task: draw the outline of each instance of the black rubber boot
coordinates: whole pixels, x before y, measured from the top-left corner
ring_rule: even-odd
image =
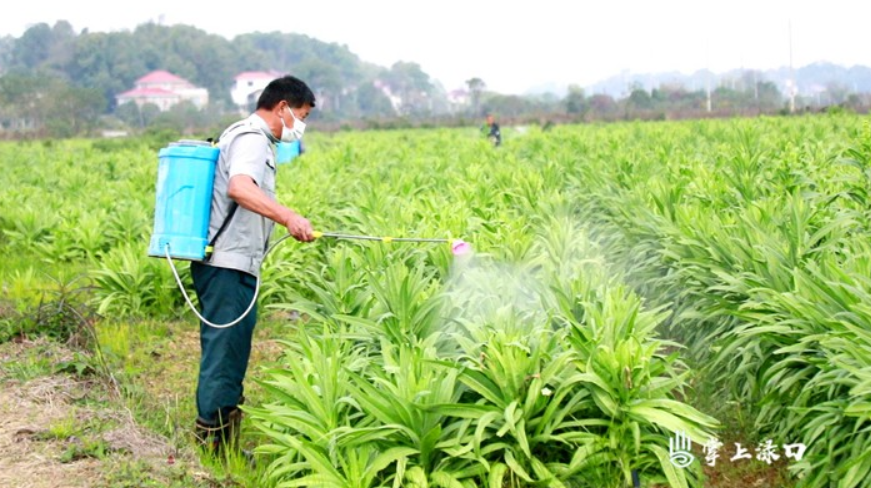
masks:
[[[215,424],[210,424],[198,418],[196,422],[195,434],[198,445],[207,455],[220,456],[230,452],[235,452],[243,455],[248,462],[253,465],[254,459],[252,454],[241,449],[240,438],[243,413],[239,408],[233,408],[226,416],[225,422],[219,422]]]
[[[240,440],[241,428],[241,424],[243,413],[240,409],[236,408],[228,414],[228,421],[225,445],[236,452],[242,455],[246,460],[250,466],[254,467],[254,456],[250,451],[242,449]]]
[[[195,432],[196,441],[200,447],[206,454],[215,455],[223,453],[226,449],[234,444],[233,431],[238,432],[238,428],[234,429],[230,422],[212,424],[204,421],[198,418],[196,421]],[[227,417],[233,417],[232,415]]]

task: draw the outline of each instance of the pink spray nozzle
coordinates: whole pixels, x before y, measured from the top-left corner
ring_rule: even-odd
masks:
[[[471,253],[472,249],[470,244],[460,239],[452,241],[451,248],[453,255],[458,256],[465,255]]]

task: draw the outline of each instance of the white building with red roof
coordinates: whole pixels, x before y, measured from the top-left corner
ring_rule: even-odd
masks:
[[[202,108],[208,104],[209,97],[207,89],[197,87],[185,79],[163,70],[156,70],[136,80],[134,89],[122,93],[116,96],[117,104],[121,105],[129,102],[134,102],[140,107],[148,103],[156,105],[162,112],[183,101],[190,101],[198,108]]]
[[[265,87],[273,80],[284,75],[275,71],[247,71],[238,74],[234,77],[235,82],[231,92],[232,101],[243,111],[249,111],[253,110],[257,100]]]

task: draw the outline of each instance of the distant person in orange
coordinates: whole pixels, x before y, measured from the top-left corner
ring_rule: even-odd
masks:
[[[488,114],[486,118],[487,127],[489,128],[488,139],[493,143],[494,147],[498,147],[501,143],[501,134],[499,125],[495,122],[495,118],[492,114]]]

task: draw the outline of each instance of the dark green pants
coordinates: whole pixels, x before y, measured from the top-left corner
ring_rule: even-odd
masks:
[[[201,357],[197,393],[197,409],[200,422],[209,425],[218,425],[239,404],[243,393],[243,383],[249,360],[257,310],[256,304],[246,317],[234,326],[220,329],[200,323]],[[210,266],[195,262],[190,267],[195,290],[198,296],[203,317],[215,324],[229,323],[241,315],[249,305],[255,291],[256,277],[244,272]]]

